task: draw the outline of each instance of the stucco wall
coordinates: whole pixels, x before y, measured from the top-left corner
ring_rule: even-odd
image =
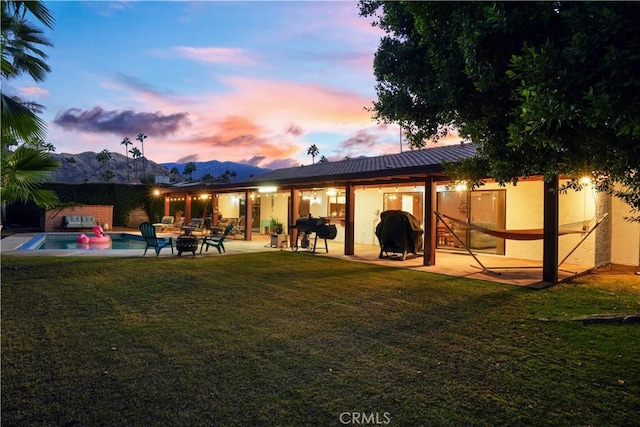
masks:
[[[612,227],[611,239],[611,262],[615,264],[619,264],[636,266],[640,265],[640,223],[636,222],[629,222],[624,219],[625,216],[632,216],[629,206],[616,198],[612,199],[611,223]]]
[[[602,265],[608,262],[630,265],[638,265],[640,258],[640,224],[627,222],[622,218],[630,214],[628,206],[615,199],[611,203],[611,207],[596,194],[592,188],[588,188],[578,192],[571,190],[559,195],[559,221],[561,225],[571,224],[575,226],[600,216],[609,209],[611,210],[609,217],[596,232],[592,233],[569,258],[566,262],[585,265]],[[535,180],[519,181],[517,186],[508,185],[504,187],[491,183],[484,185],[481,190],[505,189],[506,193],[506,229],[534,229],[543,227],[543,182]],[[363,192],[361,187],[355,190],[355,243],[377,245],[375,234],[375,227],[379,221],[379,213],[384,209],[383,194],[392,190],[375,187],[367,187]],[[268,220],[272,215],[286,223],[288,208],[288,193],[261,194],[261,220]],[[505,245],[505,256],[541,261],[543,254],[543,240],[527,241],[506,240]],[[310,211],[314,217],[327,216],[327,200],[326,191],[320,190],[314,192],[316,198],[310,206]],[[559,260],[565,257],[570,250],[581,240],[584,234],[559,236]],[[424,186],[399,186],[398,192],[424,192]],[[337,241],[344,241],[344,228],[338,221],[334,221],[338,230]],[[227,215],[224,205],[220,202],[220,209]]]
[[[383,209],[383,193],[376,188],[369,188],[364,191],[356,190],[355,228],[355,242],[358,244],[365,244],[378,245],[379,243],[375,234],[375,227],[380,221],[380,213]]]

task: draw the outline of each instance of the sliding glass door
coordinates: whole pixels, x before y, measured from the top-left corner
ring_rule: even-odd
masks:
[[[504,229],[506,212],[506,190],[484,190],[482,191],[445,191],[437,193],[437,202],[438,212],[467,223],[472,223],[482,227],[494,229]],[[437,226],[437,243],[439,248],[464,249],[465,246],[474,251],[500,254],[504,254],[505,247],[504,240],[460,225],[453,221],[445,219],[446,225],[439,220]]]

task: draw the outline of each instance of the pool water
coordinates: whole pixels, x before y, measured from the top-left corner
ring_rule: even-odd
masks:
[[[146,244],[142,236],[123,233],[108,233],[111,238],[111,242],[92,244],[78,244],[76,240],[80,234],[78,233],[50,233],[46,234],[39,234],[17,249],[20,250],[48,250],[52,249],[57,250],[120,250],[145,249]],[[93,233],[87,234],[90,238]]]

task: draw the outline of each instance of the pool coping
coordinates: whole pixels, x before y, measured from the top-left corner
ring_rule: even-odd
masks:
[[[17,252],[28,251],[36,251],[34,250],[44,251],[49,249],[35,249],[47,237],[53,237],[53,241],[57,238],[68,238],[82,235],[84,233],[80,233],[72,232],[74,233],[54,232],[42,232],[38,233],[34,233],[33,237],[13,249]],[[118,235],[119,236],[125,235],[133,237],[137,241],[144,242],[144,239],[138,234],[127,232],[110,232],[105,234],[112,236]],[[115,249],[109,248],[109,250],[138,250],[141,248]],[[78,248],[78,250],[87,250],[87,248]],[[67,251],[74,249],[56,249]]]
[[[144,253],[144,249],[117,249],[101,250],[73,249],[51,249],[29,250],[20,250],[18,249],[39,235],[46,234],[57,234],[58,232],[51,232],[47,233],[40,231],[17,233],[6,237],[0,240],[0,255],[31,256],[79,256],[116,257],[133,257],[140,258],[145,257]],[[265,252],[278,250],[267,245],[265,239],[257,239],[254,241],[243,241],[231,239],[226,247],[226,252],[221,255],[228,255],[255,252]],[[182,258],[201,258],[207,256],[220,256],[216,250],[208,250],[210,251],[197,252],[197,257],[194,257],[190,254],[183,254]],[[160,251],[159,257],[173,257],[178,255],[174,247],[174,253],[167,249]],[[124,230],[120,231],[116,230],[109,233],[120,233],[140,236],[140,233],[133,230]],[[147,258],[156,257],[155,251],[149,250],[146,255]],[[170,237],[177,238],[174,234],[159,234],[158,237]],[[72,233],[59,232],[67,235]],[[240,244],[232,244],[236,242]]]

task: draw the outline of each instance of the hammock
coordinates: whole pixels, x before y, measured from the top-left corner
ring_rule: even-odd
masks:
[[[466,244],[456,234],[451,227],[443,218],[443,217],[453,223],[469,229],[474,230],[496,237],[511,240],[537,240],[544,239],[543,229],[529,229],[517,230],[491,229],[474,224],[465,222],[437,212],[434,212],[437,217],[445,226],[465,249],[477,262],[482,270],[492,273],[496,273],[490,270],[503,269],[526,268],[540,268],[538,267],[497,267],[487,268],[482,263]],[[564,263],[602,222],[609,215],[606,212],[603,217],[596,221],[593,219],[559,226],[558,235],[577,234],[585,234],[582,238],[558,264],[558,267]]]
[[[475,224],[466,222],[446,215],[435,213],[445,218],[455,224],[463,228],[467,228],[473,230],[496,237],[511,240],[540,240],[544,238],[544,229],[524,229],[518,230],[492,229]],[[587,232],[594,220],[588,220],[559,226],[558,235],[575,234],[581,234]]]

